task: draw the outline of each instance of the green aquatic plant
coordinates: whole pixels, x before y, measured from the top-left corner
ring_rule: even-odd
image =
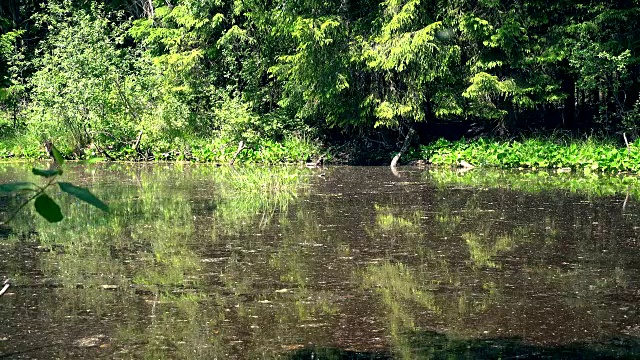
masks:
[[[32,173],[37,176],[46,179],[46,183],[40,186],[32,182],[16,182],[0,184],[0,193],[23,193],[31,195],[16,208],[13,213],[5,223],[10,221],[23,208],[32,201],[38,214],[51,223],[59,222],[64,218],[59,205],[48,195],[47,190],[57,184],[60,190],[105,212],[109,212],[109,207],[101,200],[91,193],[88,189],[77,186],[69,182],[58,181],[58,177],[63,174],[63,169],[64,159],[55,146],[51,145],[51,151],[54,157],[55,161],[49,169],[32,168]]]
[[[463,160],[477,166],[503,168],[556,169],[580,171],[585,173],[600,172],[622,172],[627,171],[636,172],[640,171],[640,140],[629,144],[626,148],[617,146],[613,142],[599,141],[594,139],[566,141],[557,139],[528,139],[521,141],[514,141],[486,140],[481,138],[473,141],[463,140],[452,142],[442,139],[420,148],[421,157],[434,165],[451,166],[456,166]]]
[[[308,187],[311,170],[289,167],[275,167],[269,168],[255,167],[251,168],[247,167],[229,168],[221,167],[213,169],[209,175],[217,179],[216,206],[213,212],[213,216],[215,227],[215,234],[223,233],[228,234],[255,229],[262,229],[276,214],[285,213],[290,203],[294,202]],[[251,227],[246,226],[253,223]]]

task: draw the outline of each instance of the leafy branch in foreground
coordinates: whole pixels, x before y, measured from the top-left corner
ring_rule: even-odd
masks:
[[[62,191],[106,212],[109,211],[108,205],[91,193],[88,189],[74,185],[68,182],[61,182],[57,181],[58,176],[63,174],[62,166],[65,160],[55,146],[51,145],[51,152],[55,161],[52,167],[48,169],[41,169],[33,168],[32,173],[47,180],[47,182],[43,187],[31,182],[20,182],[0,184],[0,193],[31,193],[31,196],[16,209],[5,223],[10,221],[28,204],[32,201],[37,212],[50,223],[59,222],[64,218],[59,205],[45,192],[51,187],[57,185]]]

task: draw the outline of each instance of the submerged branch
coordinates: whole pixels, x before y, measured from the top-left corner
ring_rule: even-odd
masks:
[[[412,139],[416,131],[412,128],[410,128],[408,133],[404,141],[404,143],[401,149],[392,160],[390,166],[391,168],[395,168],[400,158],[408,149],[410,145]]]
[[[10,286],[9,279],[5,280],[3,288],[0,291],[0,296],[4,295],[4,294],[8,289]]]
[[[143,130],[140,130],[140,131],[135,142],[134,146],[134,150],[137,152],[139,152],[139,147],[143,133]]]
[[[238,149],[237,150],[233,156],[229,164],[229,165],[233,166],[234,163],[237,157],[240,153],[245,147],[244,142],[242,141],[240,141],[238,145]]]

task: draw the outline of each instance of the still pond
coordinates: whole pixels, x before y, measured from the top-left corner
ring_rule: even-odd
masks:
[[[321,359],[640,358],[640,183],[635,176],[574,175],[549,172],[439,171],[406,167],[394,173],[387,167],[335,167],[312,169],[289,167],[235,168],[180,164],[100,164],[88,166],[70,165],[63,179],[89,188],[112,207],[109,215],[55,192],[66,217],[60,224],[47,224],[29,206],[0,230],[0,283],[9,278],[10,288],[0,299],[0,358],[23,359],[77,358],[220,359]],[[0,183],[34,178],[27,163],[0,164]],[[0,219],[6,219],[20,199],[0,197]]]

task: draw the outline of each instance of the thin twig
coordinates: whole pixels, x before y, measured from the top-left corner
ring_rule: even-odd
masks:
[[[627,192],[625,199],[623,203],[623,204],[622,208],[623,214],[626,208],[627,203],[630,196],[630,191],[628,190],[630,190],[628,187]]]
[[[44,193],[46,189],[52,185],[56,177],[52,177],[47,184],[43,187],[38,187],[34,195],[20,205],[12,214],[9,218],[9,219],[1,223],[0,224],[5,225],[7,224],[16,217],[19,212],[29,203],[40,195]]]
[[[416,132],[414,128],[410,128],[406,137],[403,145],[401,149],[397,154],[392,160],[390,166],[392,168],[396,167],[398,162],[400,158],[408,149],[411,143],[411,141],[413,137]]]
[[[140,130],[140,131],[135,142],[134,146],[134,150],[137,152],[139,152],[139,147],[143,133],[143,130]]]
[[[240,141],[238,147],[238,148],[236,152],[233,156],[229,164],[230,166],[234,166],[233,165],[237,157],[240,153],[245,147],[245,146],[243,141]]]
[[[4,295],[4,294],[8,289],[10,286],[9,279],[6,279],[3,287],[0,291],[0,296]]]
[[[20,205],[12,214],[7,220],[1,223],[2,225],[6,225],[7,224],[16,217],[19,212],[29,203],[42,193],[44,191],[37,191],[34,195]]]
[[[627,154],[629,158],[630,155],[630,146],[628,140],[626,136],[626,133],[623,132],[623,136],[627,149]]]

